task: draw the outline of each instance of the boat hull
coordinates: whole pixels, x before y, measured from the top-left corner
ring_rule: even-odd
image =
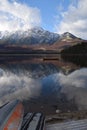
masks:
[[[6,110],[8,111],[11,110],[8,114],[6,118],[4,120],[5,115],[4,117],[2,113],[2,116],[3,120],[1,126],[0,125],[0,130],[20,130],[23,119],[24,109],[22,103],[18,102],[14,102],[16,103],[12,105],[15,106],[13,108],[12,110],[12,106],[11,104],[7,107],[10,108]],[[5,111],[6,113],[5,107],[3,113]]]

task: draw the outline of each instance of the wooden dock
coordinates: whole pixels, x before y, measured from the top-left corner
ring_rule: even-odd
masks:
[[[62,123],[57,123],[51,124],[46,126],[46,130],[87,130],[87,119],[82,119],[84,120],[79,120],[75,121],[74,119],[74,121],[70,121]]]

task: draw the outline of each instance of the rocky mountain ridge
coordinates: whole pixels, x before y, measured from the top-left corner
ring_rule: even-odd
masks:
[[[42,28],[38,27],[40,28],[37,27],[35,28],[29,29],[25,31],[21,31],[21,30],[14,32],[10,32],[6,31],[4,32],[0,32],[0,43],[5,44],[10,44],[14,45],[12,44],[23,45],[30,45],[43,44],[41,45],[46,44],[51,45],[57,41],[61,41],[59,40],[63,41],[75,39],[77,39],[77,37],[68,32],[65,33],[60,35],[60,34],[55,33],[47,31]]]

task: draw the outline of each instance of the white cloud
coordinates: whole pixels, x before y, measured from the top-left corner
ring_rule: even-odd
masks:
[[[16,2],[15,0],[14,1],[4,0],[0,0],[0,31],[8,30],[11,31],[22,29],[32,28],[34,26],[39,26],[41,22],[40,10],[37,8],[30,7],[24,4]]]
[[[68,31],[69,32],[70,32],[79,37],[87,39],[87,0],[80,0],[77,2],[77,6],[76,4],[71,4],[66,12],[61,12],[61,15],[62,19],[60,23],[55,26],[57,32],[59,33],[63,33]]]

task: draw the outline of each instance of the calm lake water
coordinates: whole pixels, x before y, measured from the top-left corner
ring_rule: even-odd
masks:
[[[53,60],[43,60],[42,58],[34,59],[36,58],[26,59],[21,59],[21,60],[14,58],[16,59],[7,60],[0,57],[0,106],[1,106],[9,101],[13,100],[18,99],[22,101],[25,107],[25,111],[34,112],[42,112],[46,114],[54,114],[58,111],[64,112],[68,111],[81,110],[87,109],[87,69],[86,65],[87,63],[84,65],[80,64],[80,60],[78,64],[74,62],[68,61],[67,62],[61,59]],[[85,58],[85,62],[87,62],[86,60]]]

